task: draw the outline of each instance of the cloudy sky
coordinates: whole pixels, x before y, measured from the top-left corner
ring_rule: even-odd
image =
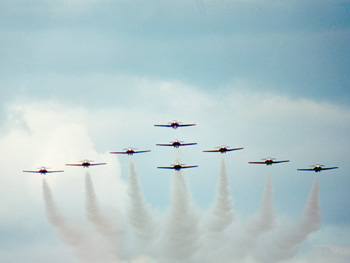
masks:
[[[206,215],[214,200],[222,156],[201,152],[224,144],[245,150],[225,154],[225,161],[236,220],[241,223],[250,220],[259,211],[267,175],[271,174],[274,211],[279,222],[296,222],[303,214],[316,174],[295,171],[317,163],[340,168],[318,174],[321,228],[306,237],[290,262],[341,263],[350,261],[350,179],[349,175],[350,137],[350,1],[290,1],[283,3],[276,1],[207,0],[173,1],[92,0],[0,1],[0,168],[0,262],[81,262],[73,250],[63,242],[58,229],[47,217],[43,198],[42,177],[21,172],[44,165],[57,169],[65,169],[64,174],[48,175],[46,180],[58,208],[71,225],[93,230],[85,215],[84,169],[65,167],[65,163],[77,162],[85,158],[108,163],[105,167],[94,167],[89,170],[102,211],[116,221],[125,217],[128,205],[127,183],[130,157],[109,155],[109,151],[118,151],[130,146],[153,151],[133,158],[145,200],[149,205],[151,213],[165,221],[171,202],[172,171],[159,171],[156,166],[164,166],[174,162],[174,150],[154,146],[176,139],[199,144],[180,150],[182,162],[200,167],[185,171],[193,205],[200,215]],[[174,130],[154,127],[155,122],[161,124],[174,120],[197,123],[195,127]],[[248,165],[248,161],[257,161],[266,157],[292,160],[288,163],[270,167]],[[140,257],[131,262],[157,262],[148,258]],[[250,255],[250,262],[263,262],[260,257]],[[126,262],[129,251],[123,253]],[[247,262],[242,259],[229,262]]]

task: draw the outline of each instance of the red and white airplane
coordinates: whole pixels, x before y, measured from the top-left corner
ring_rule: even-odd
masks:
[[[123,149],[126,151],[120,152],[110,152],[110,154],[124,154],[131,155],[135,154],[140,153],[150,152],[152,150],[136,151],[134,150],[138,148],[134,148],[131,147]]]
[[[173,146],[175,148],[179,148],[179,146],[186,146],[193,145],[197,145],[197,143],[183,143],[183,141],[175,140],[173,141],[171,141],[170,144],[155,144],[158,146]]]
[[[168,122],[168,124],[164,125],[155,124],[154,126],[159,127],[170,127],[176,129],[179,127],[183,127],[194,126],[197,124],[182,124],[182,122],[178,122],[175,120],[172,122]]]
[[[184,164],[180,164],[179,163],[175,164],[172,164],[172,166],[166,167],[158,167],[156,168],[163,169],[173,169],[177,171],[180,171],[181,169],[192,168],[198,167],[198,165],[190,166],[185,166]]]
[[[275,158],[269,158],[271,157],[263,159],[261,159],[265,161],[261,162],[249,162],[249,164],[262,164],[271,165],[277,163],[282,163],[291,161],[289,160],[283,160],[279,161],[275,161],[274,162]]]
[[[66,164],[66,166],[81,166],[85,168],[89,168],[91,166],[101,165],[105,165],[107,163],[91,163],[94,161],[90,160],[84,159],[86,160],[80,161],[82,163],[78,164]]]
[[[224,146],[224,145],[220,147],[215,147],[218,149],[216,150],[205,150],[202,152],[219,152],[223,154],[227,152],[232,151],[244,149],[245,148],[234,148],[228,149],[230,148],[227,148],[231,146]]]
[[[336,169],[339,167],[323,167],[325,166],[320,164],[316,164],[312,166],[310,166],[314,168],[304,169],[296,169],[299,171],[310,171],[321,172],[323,170],[327,170]]]
[[[45,175],[46,173],[50,173],[65,172],[62,170],[48,171],[48,169],[52,169],[44,166],[43,166],[38,168],[40,170],[33,171],[27,170],[23,170],[23,172],[34,173],[39,173]]]

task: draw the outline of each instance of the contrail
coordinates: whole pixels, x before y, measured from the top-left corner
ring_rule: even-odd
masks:
[[[280,227],[273,237],[266,237],[262,242],[261,248],[255,256],[260,262],[277,262],[291,258],[297,253],[299,246],[307,237],[311,233],[318,230],[320,226],[320,207],[318,193],[318,180],[315,178],[303,215],[301,219],[296,224],[291,226],[287,224],[281,225]]]
[[[166,221],[163,232],[162,246],[163,250],[163,258],[162,262],[173,263],[193,263],[194,261],[195,255],[199,247],[199,233],[198,228],[199,218],[197,212],[192,204],[190,195],[188,189],[187,183],[181,170],[179,171],[174,171],[172,178],[170,200],[171,204],[170,213]],[[178,151],[176,154],[179,159],[176,159],[178,162],[180,158]]]
[[[133,160],[131,160],[129,165],[130,171],[128,179],[128,194],[130,202],[130,206],[128,210],[128,215],[130,222],[134,229],[139,242],[141,247],[141,251],[148,250],[152,244],[158,233],[154,219],[151,214],[149,207],[146,203],[144,199],[142,191],[138,178]]]
[[[201,1],[203,0],[196,0],[196,4],[200,14],[203,19],[206,19],[207,18],[207,14],[205,6],[203,2]]]
[[[175,171],[171,177],[170,196],[170,210],[160,225],[155,219],[151,209],[145,200],[136,170],[134,162],[130,161],[128,184],[129,207],[126,211],[127,220],[121,220],[125,233],[120,231],[121,225],[111,222],[101,211],[90,174],[87,172],[85,176],[86,217],[101,235],[92,237],[89,231],[67,223],[65,219],[59,212],[56,206],[50,189],[44,177],[42,186],[47,218],[53,226],[57,228],[59,235],[64,242],[72,248],[79,262],[84,263],[106,262],[121,263],[208,263],[219,262],[223,263],[246,262],[274,263],[290,259],[298,252],[300,245],[311,233],[319,229],[320,221],[320,208],[318,192],[318,180],[315,178],[304,212],[300,219],[295,222],[284,222],[276,219],[273,204],[273,195],[270,172],[266,177],[266,181],[259,210],[253,218],[247,222],[241,223],[235,217],[228,176],[226,170],[224,157],[221,159],[215,199],[208,215],[208,220],[200,221],[200,216],[191,198],[191,194],[183,170]],[[175,149],[174,156],[175,163],[181,163],[180,149]],[[100,239],[105,242],[98,242]]]
[[[214,203],[206,220],[204,225],[206,234],[203,240],[202,240],[201,263],[223,262],[227,262],[229,257],[226,252],[228,248],[227,245],[231,237],[227,230],[234,220],[233,203],[229,186],[229,178],[226,171],[224,156],[222,156],[219,173],[217,186],[216,187],[216,194]]]
[[[275,218],[273,204],[273,194],[271,182],[271,176],[268,172],[266,179],[266,181],[261,203],[260,209],[257,215],[249,222],[245,226],[244,231],[234,238],[233,242],[233,246],[232,250],[235,258],[243,258],[249,255],[251,251],[254,251],[257,242],[259,237],[273,229],[275,225]]]
[[[207,226],[210,231],[214,233],[219,233],[225,230],[232,222],[234,218],[233,206],[233,202],[231,196],[229,185],[229,179],[226,170],[224,157],[222,157],[221,162],[218,183],[216,189],[216,196],[214,204],[211,210],[211,214],[209,216],[209,221]]]
[[[51,190],[44,177],[42,183],[43,194],[46,212],[47,217],[51,224],[58,229],[59,235],[63,242],[69,246],[72,247],[76,255],[80,262],[84,263],[101,262],[101,255],[99,255],[98,250],[99,250],[96,245],[91,244],[89,238],[83,230],[75,226],[72,226],[68,224],[63,216],[59,213],[54,201]]]
[[[247,230],[248,235],[249,235],[255,239],[256,237],[264,232],[269,231],[273,228],[275,219],[273,204],[273,194],[271,182],[271,177],[270,173],[268,173],[266,179],[265,188],[263,193],[262,200],[259,212],[251,222]]]
[[[108,249],[111,253],[111,260],[116,263],[119,255],[121,242],[121,238],[122,232],[115,226],[101,213],[96,196],[92,180],[88,170],[85,175],[85,183],[86,201],[85,205],[86,211],[86,216],[89,221],[94,225],[97,232],[98,232],[106,238],[108,242]]]
[[[267,177],[261,205],[260,212],[257,217],[255,221],[256,225],[256,231],[258,232],[262,232],[271,230],[273,228],[275,220],[275,217],[273,205],[273,194],[271,182],[271,176],[269,172],[267,176]]]

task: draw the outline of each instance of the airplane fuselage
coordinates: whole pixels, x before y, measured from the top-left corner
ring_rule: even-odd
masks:
[[[182,144],[180,142],[176,141],[175,140],[172,144],[173,147],[178,148],[180,148],[178,147]]]
[[[134,150],[130,149],[126,151],[127,155],[133,155],[134,154]]]
[[[182,167],[181,165],[174,165],[173,167],[176,171],[180,171]]]
[[[83,162],[82,165],[84,168],[89,168],[90,165],[92,165],[88,162]]]
[[[227,148],[220,148],[219,151],[220,153],[225,154],[227,152]]]
[[[173,129],[177,129],[179,126],[179,124],[175,122],[171,123],[170,125]]]

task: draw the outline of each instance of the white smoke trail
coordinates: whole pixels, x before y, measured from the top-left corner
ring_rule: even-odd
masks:
[[[268,172],[266,180],[265,186],[259,211],[257,215],[245,225],[243,233],[242,231],[236,236],[233,239],[232,253],[234,258],[239,259],[245,258],[251,254],[251,251],[254,251],[259,238],[264,234],[270,231],[274,228],[275,224],[275,218],[273,204],[273,194],[271,182],[271,176]]]
[[[72,247],[79,261],[83,263],[101,262],[101,258],[103,259],[104,257],[97,246],[91,243],[91,241],[85,231],[76,226],[72,226],[66,222],[65,218],[59,213],[54,201],[51,191],[47,182],[44,177],[42,183],[43,194],[46,212],[47,217],[51,224],[58,229],[59,235],[63,242],[69,246]]]
[[[184,179],[181,171],[175,171],[172,178],[171,201],[171,205],[169,218],[167,220],[164,231],[165,238],[163,243],[166,262],[185,262],[192,263],[194,255],[198,247],[198,217],[190,201],[190,197],[188,192],[186,183]]]
[[[307,237],[311,233],[319,229],[320,217],[320,208],[318,194],[318,182],[315,178],[303,215],[297,223],[276,224],[273,202],[271,175],[267,175],[260,208],[256,216],[247,223],[241,224],[234,219],[233,202],[230,195],[229,180],[226,171],[224,158],[221,163],[216,195],[205,230],[206,235],[201,236],[199,226],[200,218],[196,209],[192,202],[191,197],[186,179],[182,171],[175,171],[172,176],[170,196],[170,211],[161,229],[157,227],[150,209],[145,201],[133,161],[130,161],[130,171],[128,179],[128,192],[130,204],[127,214],[129,220],[127,221],[136,235],[137,245],[133,244],[133,236],[122,235],[101,212],[98,203],[90,175],[86,173],[85,179],[86,199],[86,215],[89,221],[93,223],[97,231],[103,235],[109,243],[96,244],[96,237],[92,239],[88,232],[77,227],[69,225],[56,208],[50,189],[44,177],[43,190],[47,217],[53,226],[57,228],[62,240],[73,249],[79,261],[84,263],[103,262],[115,262],[126,263],[126,261],[118,260],[118,252],[122,254],[122,257],[130,259],[129,263],[135,262],[152,263],[160,262],[173,263],[211,263],[254,262],[273,263],[292,258],[298,250],[300,245]],[[175,162],[179,164],[181,159],[180,152],[175,150]],[[114,253],[101,253],[101,245],[106,250]],[[123,228],[127,230],[130,226],[126,224]],[[160,230],[162,238],[157,238]],[[123,238],[123,247],[121,247],[121,238]]]
[[[92,180],[88,170],[85,175],[85,181],[86,203],[86,216],[89,221],[94,224],[95,230],[106,238],[108,242],[107,244],[108,250],[111,253],[109,261],[110,260],[114,262],[117,262],[119,254],[121,242],[122,231],[112,224],[110,220],[105,217],[101,212],[99,206],[96,196]]]
[[[199,217],[197,212],[191,201],[191,197],[189,193],[187,183],[181,170],[179,171],[175,171],[172,177],[170,200],[171,204],[170,213],[166,221],[163,232],[162,246],[163,250],[162,252],[163,260],[160,262],[175,263],[191,263],[195,262],[196,253],[199,247],[199,228],[198,230]],[[175,159],[177,163],[180,159],[180,155],[177,150],[175,153]]]
[[[261,204],[260,211],[257,217],[253,220],[254,224],[250,231],[251,231],[256,234],[259,234],[266,231],[270,231],[273,227],[275,222],[275,217],[273,205],[273,194],[271,181],[271,177],[270,173],[268,173],[266,178],[266,182]]]
[[[222,157],[221,162],[218,183],[216,189],[216,196],[214,204],[211,209],[211,213],[209,216],[209,221],[207,225],[208,229],[213,233],[219,233],[224,231],[232,222],[234,218],[233,206],[233,202],[231,196],[229,185],[229,179],[226,170],[224,157]]]
[[[141,187],[138,178],[133,160],[130,160],[129,166],[130,170],[128,180],[128,193],[130,202],[130,206],[128,210],[128,215],[131,225],[132,225],[138,239],[139,244],[141,248],[141,252],[148,252],[152,244],[158,233],[156,225],[149,208],[144,199]]]
[[[255,256],[259,261],[264,262],[279,262],[279,261],[291,258],[296,254],[300,245],[308,236],[311,233],[318,230],[320,226],[320,207],[318,193],[318,182],[317,178],[315,178],[308,200],[307,204],[302,217],[296,224],[291,226],[286,224],[280,226],[277,232],[273,238],[269,237],[267,242],[267,238],[262,241],[261,248]]]
[[[205,235],[202,240],[201,248],[202,250],[200,254],[202,263],[210,262],[226,262],[229,257],[227,253],[225,253],[226,245],[230,237],[228,235],[227,230],[234,220],[233,203],[231,196],[229,185],[229,179],[226,170],[224,157],[222,156],[219,173],[217,186],[216,187],[216,193],[215,200],[205,221],[204,226],[204,231]]]
[[[206,9],[204,3],[200,0],[196,0],[196,4],[200,14],[203,19],[204,19],[208,16],[207,15]]]

